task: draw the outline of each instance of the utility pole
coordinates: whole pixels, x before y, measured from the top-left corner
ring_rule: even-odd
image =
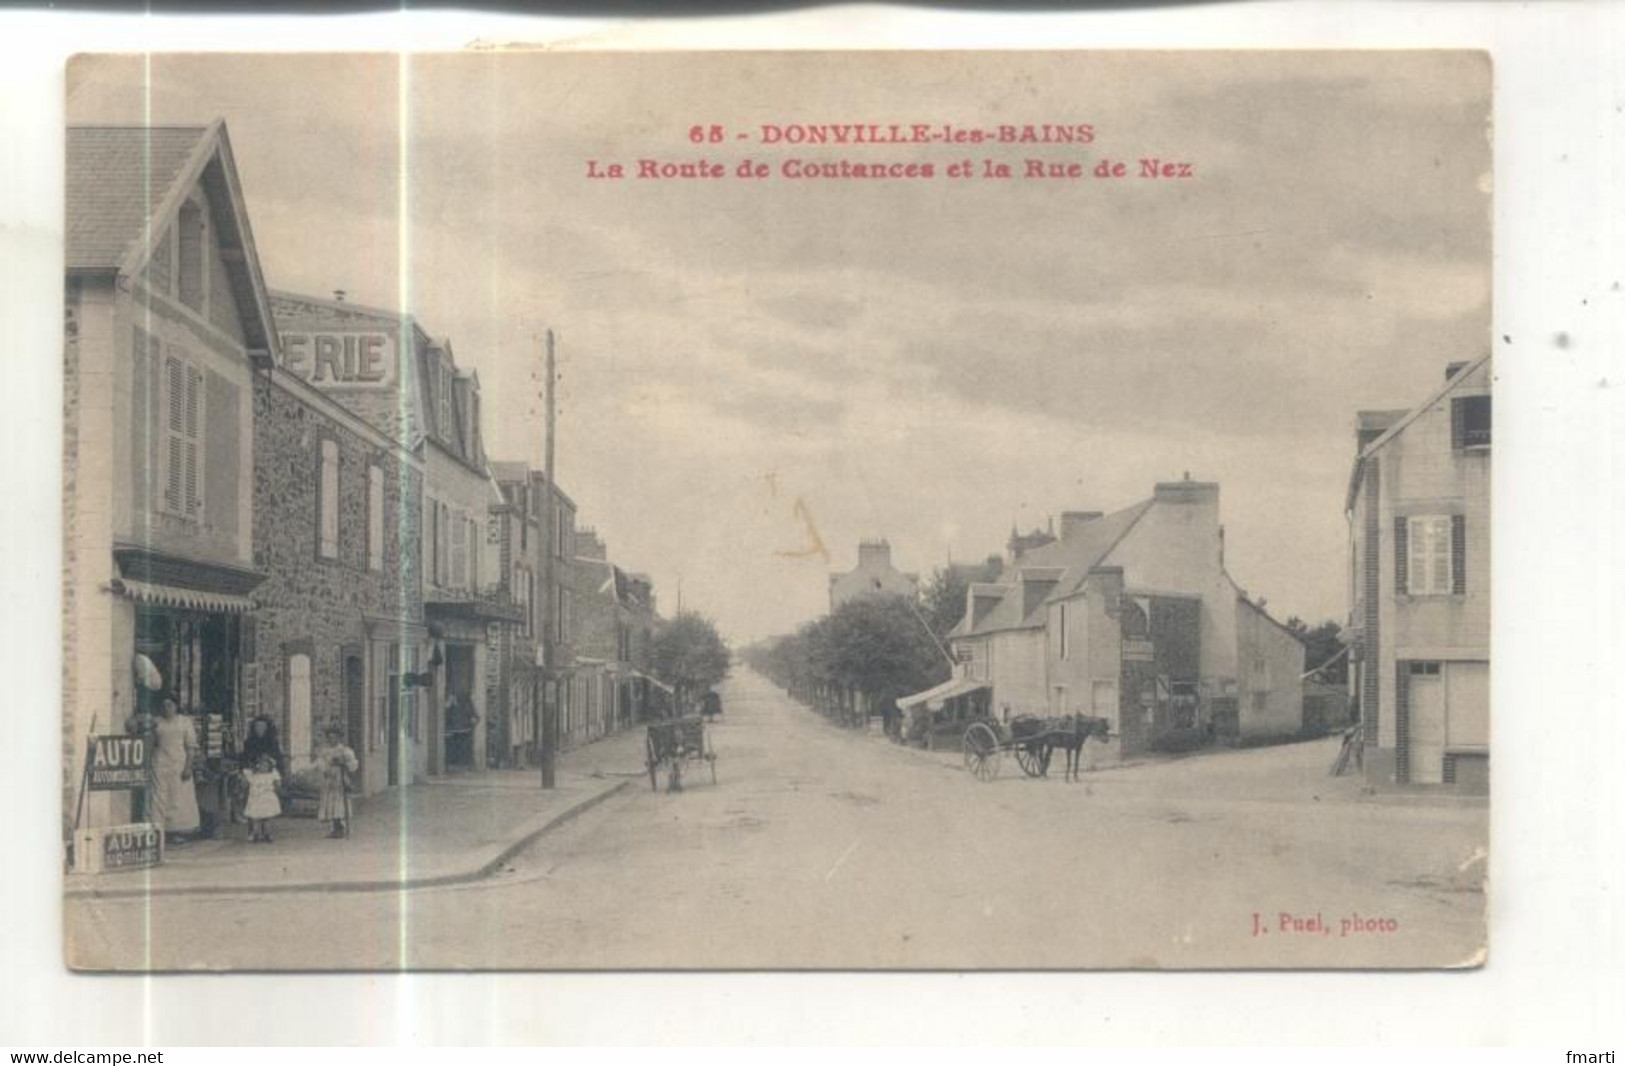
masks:
[[[556,377],[554,335],[550,328],[546,335],[545,362],[546,366],[544,472],[546,487],[543,545],[544,549],[543,578],[547,605],[542,628],[541,668],[540,675],[542,694],[541,751],[541,787],[545,790],[555,789],[559,698],[554,672],[553,653],[556,636],[555,623],[559,606],[555,578],[554,558],[560,547],[556,542],[560,534],[557,495],[554,482],[556,405],[555,400]]]

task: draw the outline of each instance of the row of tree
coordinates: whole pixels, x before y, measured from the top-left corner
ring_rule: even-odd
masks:
[[[749,665],[800,700],[836,718],[859,724],[900,696],[923,690],[948,679],[951,669],[947,655],[918,605],[898,595],[851,600],[823,617],[803,625],[795,634],[753,646],[742,654]]]
[[[674,688],[678,714],[693,710],[697,699],[727,678],[731,665],[731,653],[712,620],[692,611],[679,614],[675,618],[660,625],[653,638],[651,650],[651,669],[654,675]]]

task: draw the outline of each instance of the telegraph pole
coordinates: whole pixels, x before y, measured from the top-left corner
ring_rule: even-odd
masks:
[[[546,591],[546,610],[542,628],[541,671],[542,704],[541,741],[541,787],[548,791],[556,786],[556,758],[559,699],[554,672],[553,653],[556,636],[555,621],[559,606],[555,578],[554,558],[560,546],[556,542],[559,535],[558,502],[554,481],[556,404],[555,399],[556,376],[554,334],[550,328],[546,335],[545,362],[546,366],[544,472],[546,487],[546,512],[544,516],[544,537],[543,583]]]

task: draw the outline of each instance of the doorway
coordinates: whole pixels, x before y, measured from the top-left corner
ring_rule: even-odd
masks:
[[[1446,736],[1446,707],[1445,692],[1440,662],[1415,661],[1409,664],[1409,781],[1419,784],[1439,784],[1443,782],[1443,765]]]

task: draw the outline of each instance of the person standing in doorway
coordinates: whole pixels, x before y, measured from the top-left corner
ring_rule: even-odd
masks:
[[[160,716],[154,724],[154,748],[151,820],[164,832],[165,845],[185,843],[199,830],[200,816],[192,780],[197,753],[197,739],[191,719],[180,714],[177,702],[171,697],[163,699]]]

